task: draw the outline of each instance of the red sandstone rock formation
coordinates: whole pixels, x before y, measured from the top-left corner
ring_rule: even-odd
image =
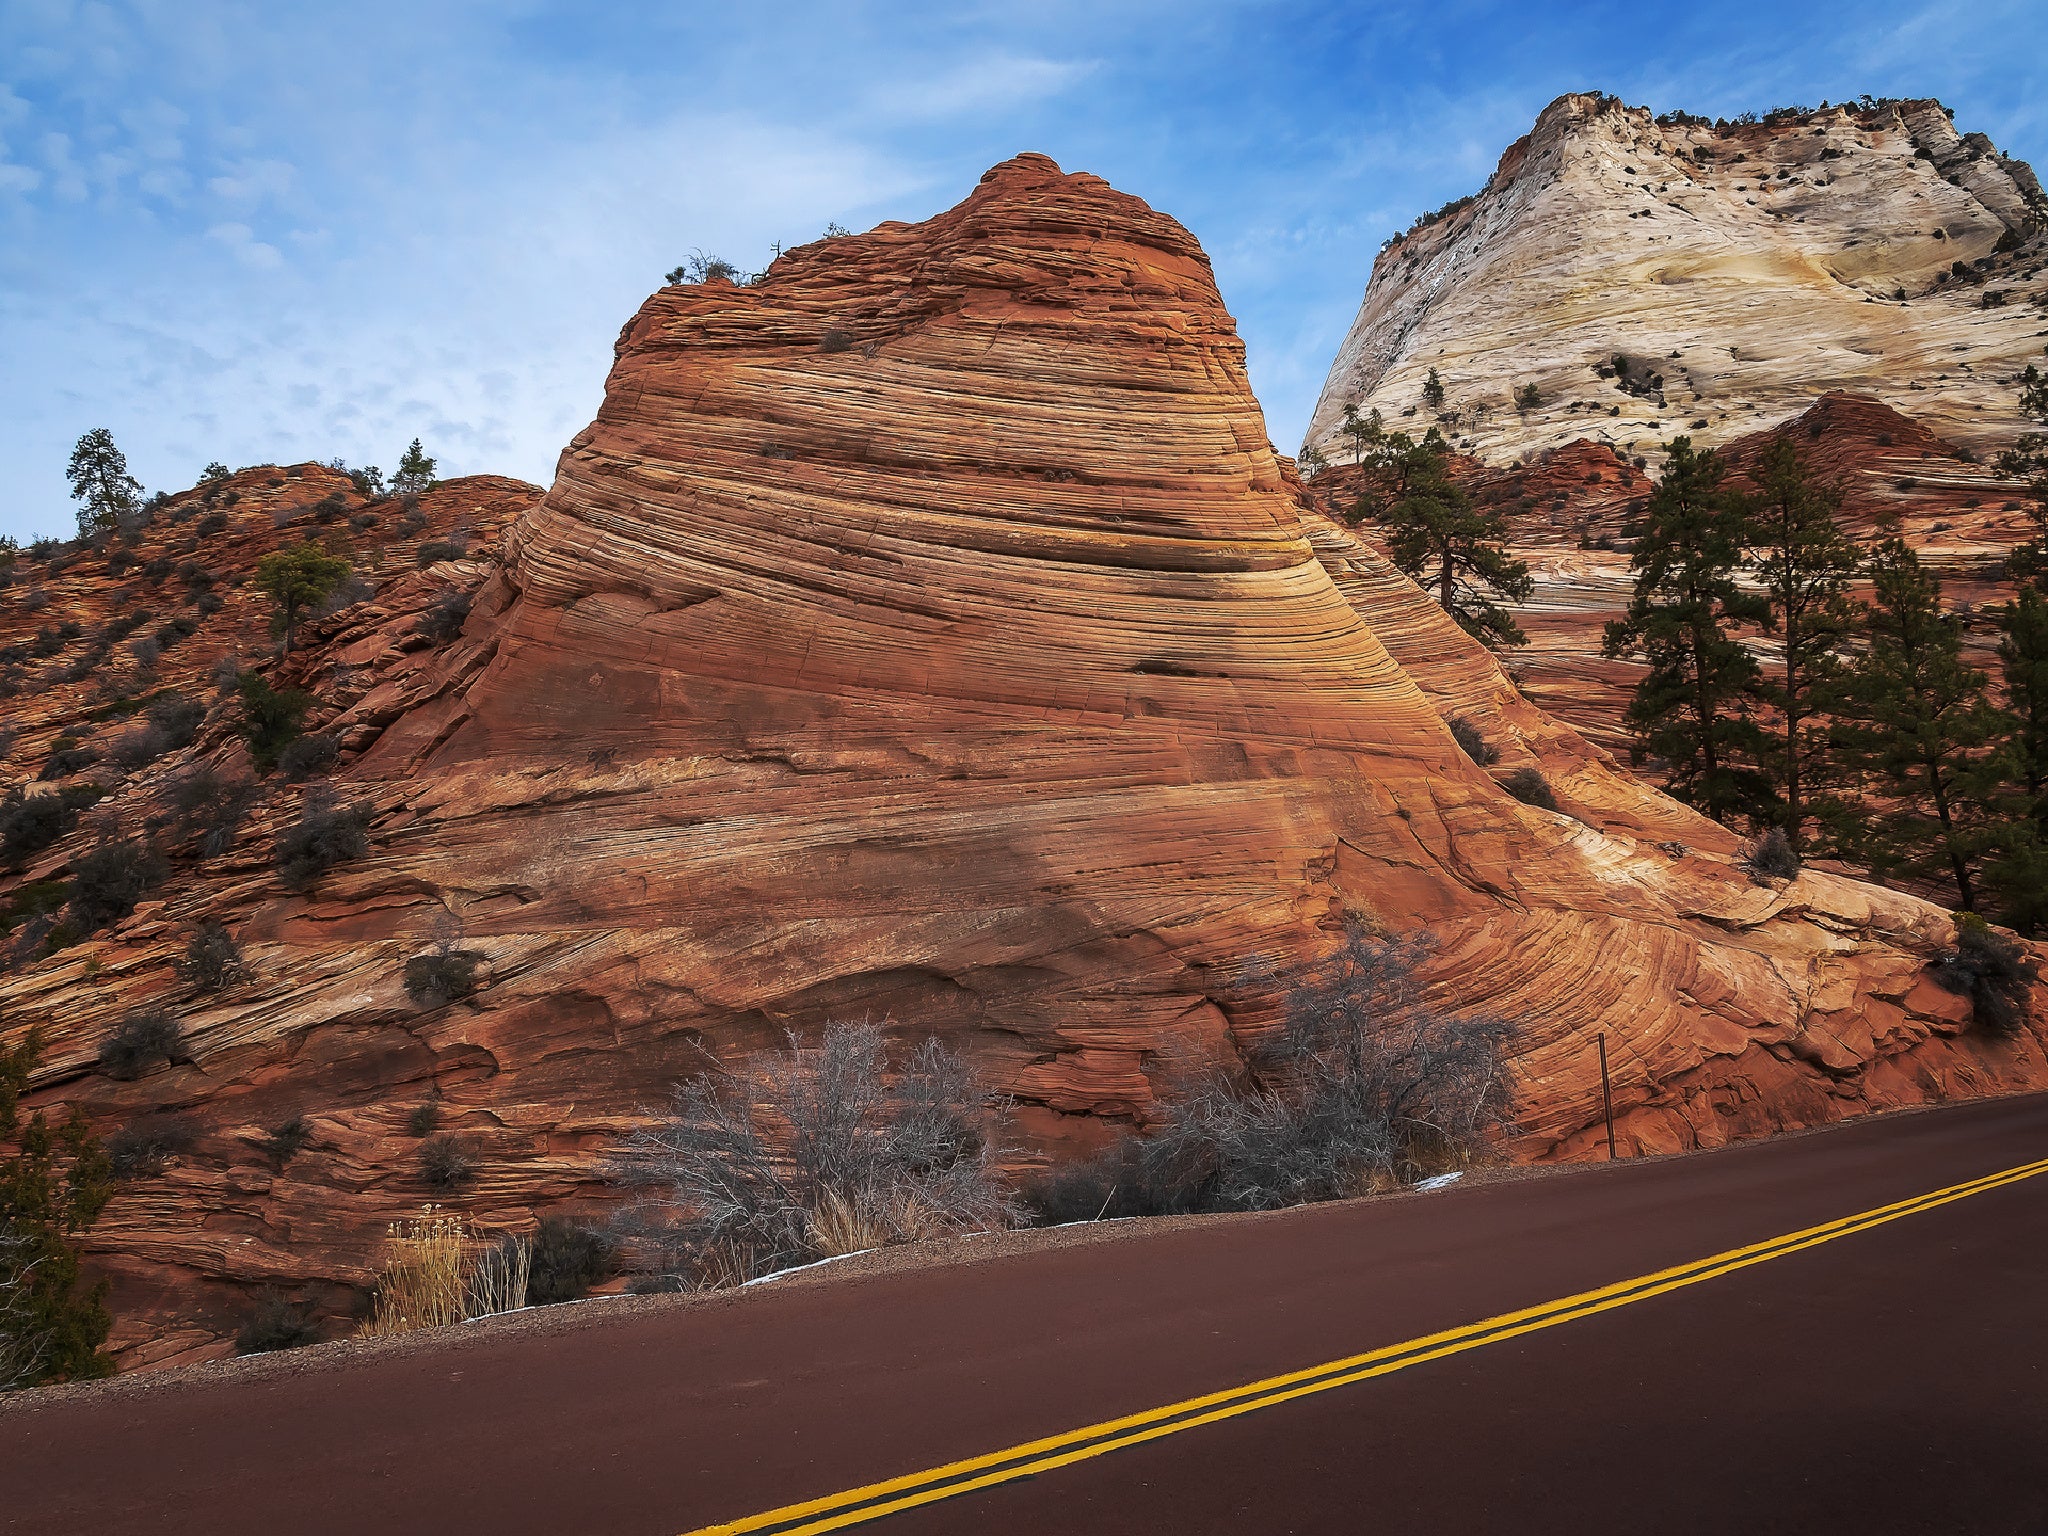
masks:
[[[1098,180],[1026,155],[997,167],[949,213],[787,252],[758,284],[664,288],[625,327],[599,417],[569,446],[547,499],[517,524],[457,643],[409,651],[404,616],[343,616],[304,669],[347,667],[360,684],[330,727],[361,748],[344,786],[376,807],[373,853],[292,896],[268,872],[265,822],[213,867],[117,930],[0,981],[8,1024],[44,1023],[54,1043],[36,1098],[81,1101],[104,1123],[153,1107],[191,1114],[201,1139],[166,1175],[123,1191],[92,1238],[116,1284],[129,1362],[217,1352],[258,1284],[362,1285],[384,1221],[427,1198],[408,1117],[428,1100],[480,1161],[461,1203],[495,1221],[596,1192],[612,1139],[700,1060],[862,1013],[957,1040],[1013,1101],[1029,1146],[1056,1154],[1148,1119],[1164,1086],[1205,1061],[1231,1062],[1280,1017],[1286,967],[1320,953],[1347,918],[1435,935],[1434,996],[1525,1020],[1513,1065],[1525,1158],[1583,1156],[1599,1140],[1594,1035],[1609,1036],[1624,1147],[1662,1150],[2048,1078],[2040,1040],[1992,1044],[1925,969],[1951,932],[1939,909],[1823,873],[1757,886],[1733,866],[1730,836],[1650,791],[1519,696],[1491,661],[1367,546],[1314,510],[1268,438],[1205,255],[1180,225]],[[129,1084],[95,1075],[92,1054],[113,1012],[155,998],[182,1011],[192,1059]],[[185,932],[207,918],[239,933],[256,975],[243,989],[192,999],[170,967]],[[465,1002],[423,1010],[402,989],[404,961],[452,935],[482,957],[483,989]],[[1448,714],[1470,717],[1503,749],[1495,774],[1540,764],[1565,813],[1519,804],[1451,742]],[[257,1148],[263,1129],[297,1112],[316,1139],[280,1170]]]

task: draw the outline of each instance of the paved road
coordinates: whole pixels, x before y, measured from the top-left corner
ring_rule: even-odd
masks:
[[[1181,1229],[989,1262],[752,1293],[727,1305],[640,1312],[570,1333],[489,1337],[269,1379],[220,1380],[0,1415],[0,1528],[29,1532],[454,1533],[671,1536],[1539,1305],[2048,1158],[2048,1095],[1891,1118],[1707,1155]],[[896,1536],[951,1532],[1695,1532],[2048,1532],[2048,1176],[2013,1182],[1657,1296],[856,1527]]]

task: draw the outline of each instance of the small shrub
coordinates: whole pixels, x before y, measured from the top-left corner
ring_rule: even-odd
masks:
[[[466,592],[451,592],[438,599],[416,622],[416,631],[435,643],[445,643],[453,640],[459,636],[471,612],[473,600],[472,595]]]
[[[31,795],[12,787],[0,801],[0,859],[13,865],[53,845],[70,830],[77,818],[78,798],[71,790]]]
[[[1471,761],[1482,767],[1492,765],[1498,758],[1498,749],[1486,740],[1478,725],[1465,716],[1454,716],[1448,722],[1449,730],[1457,744]]]
[[[227,513],[217,509],[204,514],[194,526],[195,533],[202,537],[209,537],[225,530],[228,524]]]
[[[129,1013],[100,1047],[97,1060],[100,1070],[116,1080],[127,1081],[141,1077],[154,1063],[176,1064],[182,1051],[182,1033],[178,1020],[162,1009],[148,1009]]]
[[[310,796],[299,820],[279,834],[275,847],[275,863],[282,883],[291,891],[303,891],[311,887],[325,872],[339,864],[363,857],[369,850],[368,830],[372,809],[366,802],[343,808],[323,793]]]
[[[465,1142],[453,1136],[436,1135],[421,1143],[418,1155],[421,1174],[428,1187],[441,1192],[450,1192],[464,1187],[474,1181],[477,1163]]]
[[[221,923],[208,921],[193,935],[177,968],[180,977],[202,992],[219,992],[245,979],[249,973],[238,946],[232,936]]]
[[[206,765],[198,765],[178,777],[165,789],[165,804],[169,807],[171,831],[175,837],[196,837],[201,857],[216,857],[233,845],[242,820],[258,796],[252,781],[227,779]]]
[[[273,768],[284,749],[301,734],[303,717],[314,702],[312,696],[296,688],[274,689],[260,674],[240,673],[236,684],[243,706],[244,716],[241,728],[253,759],[265,770]]]
[[[1956,949],[1933,964],[1935,978],[1942,986],[1971,1000],[1973,1021],[1995,1039],[2012,1041],[2022,1034],[2029,1016],[2031,986],[2038,978],[2037,969],[2020,947],[1973,913],[1960,913],[1956,919]]]
[[[1792,879],[1800,872],[1801,861],[1783,828],[1772,827],[1753,843],[1747,852],[1745,862],[1753,878],[1760,881]]]
[[[293,1115],[271,1131],[262,1144],[265,1151],[280,1170],[313,1141],[313,1130],[303,1115]]]
[[[1516,770],[1501,781],[1501,787],[1519,802],[1556,813],[1559,809],[1555,796],[1544,775],[1532,766]]]
[[[544,1216],[531,1240],[526,1299],[529,1305],[548,1305],[579,1299],[614,1274],[615,1250],[608,1236],[590,1227],[561,1216]]]
[[[476,969],[482,955],[478,951],[442,948],[436,952],[408,959],[404,968],[404,987],[409,999],[423,1008],[434,1009],[472,995],[477,989]]]
[[[834,328],[828,328],[823,334],[820,341],[819,350],[824,353],[838,353],[848,351],[852,346],[852,337],[844,331]]]
[[[130,1122],[107,1139],[106,1146],[114,1176],[120,1179],[152,1177],[164,1171],[172,1157],[187,1153],[197,1142],[197,1127],[185,1117],[174,1115],[147,1115]]]
[[[287,780],[298,781],[324,772],[332,767],[338,756],[340,745],[338,738],[330,734],[321,733],[298,737],[283,748],[276,758],[276,768]]]
[[[454,543],[447,541],[431,541],[419,544],[415,556],[416,565],[420,570],[445,561],[455,560],[460,557],[462,552]]]
[[[320,1329],[308,1305],[291,1301],[277,1292],[266,1292],[236,1335],[236,1353],[246,1355],[298,1348],[321,1342]]]
[[[73,865],[68,907],[81,932],[89,934],[127,917],[145,894],[165,877],[169,866],[151,844],[122,840],[100,844]]]
[[[1019,1196],[1020,1203],[1032,1225],[1051,1226],[1088,1221],[1181,1214],[1197,1209],[1200,1189],[1170,1168],[1154,1166],[1143,1137],[1125,1136],[1091,1159],[1049,1171],[1026,1183]]]
[[[81,744],[78,737],[66,734],[56,737],[50,753],[37,777],[39,781],[49,781],[69,776],[98,761],[101,755],[97,750]]]
[[[437,1129],[440,1121],[440,1110],[437,1102],[429,1100],[416,1107],[407,1118],[406,1126],[408,1134],[418,1138],[428,1137]]]

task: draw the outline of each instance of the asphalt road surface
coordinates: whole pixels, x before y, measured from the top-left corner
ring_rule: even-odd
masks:
[[[940,1533],[1468,1532],[2041,1533],[2048,1525],[2048,1176],[1975,1182],[2048,1159],[2048,1095],[1887,1118],[1710,1154],[1159,1230],[977,1263],[756,1289],[727,1303],[634,1310],[573,1330],[476,1331],[410,1351],[326,1351],[297,1373],[232,1371],[143,1392],[61,1394],[0,1414],[0,1530],[42,1533],[451,1533],[670,1536],[736,1521],[742,1529],[812,1531],[876,1501],[753,1525],[749,1517],[890,1480],[947,1497],[840,1528],[906,1536]],[[1064,1441],[1021,1458],[1030,1474],[961,1493],[917,1473],[1164,1408],[1170,1434],[1068,1461]],[[1302,1395],[1270,1390],[1237,1415],[1209,1422],[1186,1402],[1527,1310],[1529,1319],[1378,1357],[1377,1373]],[[1696,1262],[1749,1248],[1738,1268]]]

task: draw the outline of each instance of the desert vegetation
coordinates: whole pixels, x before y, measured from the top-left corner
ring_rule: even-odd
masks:
[[[1418,968],[1429,950],[1425,940],[1382,938],[1354,923],[1333,956],[1291,986],[1283,1027],[1256,1051],[1241,1074],[1213,1073],[1167,1100],[1163,1123],[1145,1135],[1124,1139],[1090,1162],[1049,1175],[1026,1191],[1026,1203],[1038,1219],[1052,1222],[1185,1211],[1268,1209],[1387,1190],[1486,1158],[1509,1123],[1509,1090],[1503,1056],[1517,1026],[1502,1017],[1451,1014],[1427,1002]]]

